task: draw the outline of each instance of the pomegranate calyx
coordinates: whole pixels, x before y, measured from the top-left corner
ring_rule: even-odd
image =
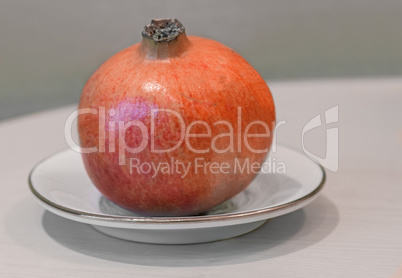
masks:
[[[145,26],[142,32],[142,36],[147,37],[151,39],[156,43],[161,42],[168,42],[173,40],[177,38],[181,34],[185,32],[185,29],[181,22],[176,19],[173,20],[169,18],[167,19],[153,19],[150,24]]]

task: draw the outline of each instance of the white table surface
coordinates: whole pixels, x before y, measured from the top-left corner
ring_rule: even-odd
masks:
[[[0,123],[0,185],[2,190],[0,196],[0,277],[216,277],[377,277],[402,277],[402,78],[369,78],[365,79],[272,82],[270,86],[276,101],[278,120],[286,120],[287,124],[278,130],[278,142],[301,149],[301,132],[304,125],[316,115],[335,105],[339,105],[339,122],[331,125],[339,127],[339,172],[327,172],[327,182],[321,196],[307,207],[293,213],[273,219],[256,231],[244,236],[220,242],[182,246],[149,245],[125,241],[109,237],[98,232],[86,224],[76,223],[44,211],[34,199],[28,188],[27,177],[31,168],[44,157],[67,147],[64,138],[64,123],[73,106],[43,112],[5,121]],[[306,146],[310,151],[320,154],[325,152],[325,129],[318,128],[306,135]]]

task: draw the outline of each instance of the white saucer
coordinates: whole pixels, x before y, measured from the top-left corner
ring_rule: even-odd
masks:
[[[266,165],[271,162],[271,173],[260,173],[248,188],[227,202],[209,211],[205,215],[184,217],[144,217],[121,208],[103,197],[91,182],[86,173],[81,159],[81,155],[69,149],[56,154],[42,161],[35,166],[30,175],[29,180],[30,189],[44,208],[60,216],[76,221],[89,224],[99,231],[114,237],[139,242],[162,244],[186,244],[208,242],[234,237],[250,232],[262,225],[268,219],[292,212],[303,207],[315,199],[322,188],[325,180],[325,171],[320,165],[312,161],[302,153],[284,146],[278,146],[276,152],[271,152]],[[283,170],[281,162],[285,164],[286,174],[273,172],[273,170]]]

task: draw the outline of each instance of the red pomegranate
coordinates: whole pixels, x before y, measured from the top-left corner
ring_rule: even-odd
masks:
[[[269,89],[263,79],[251,65],[235,51],[213,40],[191,36],[187,37],[183,26],[178,20],[162,19],[154,20],[144,28],[142,41],[117,53],[100,66],[87,82],[83,90],[79,106],[80,112],[78,123],[80,140],[83,151],[82,156],[87,173],[94,184],[106,198],[125,208],[144,215],[159,216],[179,216],[200,214],[229,199],[247,187],[255,177],[266,157],[272,142],[275,119],[274,103]]]

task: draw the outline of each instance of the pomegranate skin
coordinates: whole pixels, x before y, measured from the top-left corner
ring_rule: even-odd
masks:
[[[87,82],[83,90],[79,105],[80,109],[91,108],[94,113],[83,113],[78,116],[78,124],[81,148],[97,147],[97,151],[81,154],[87,172],[93,183],[105,197],[124,208],[147,216],[179,216],[200,214],[229,199],[247,187],[256,176],[255,172],[237,167],[264,162],[272,142],[275,119],[275,107],[270,91],[264,80],[250,64],[233,50],[213,40],[191,36],[187,37],[184,33],[171,42],[162,42],[166,50],[154,50],[159,46],[145,37],[142,42],[129,47],[114,55],[101,65]],[[261,121],[268,126],[271,137],[246,137],[248,141],[244,141],[246,129],[253,121]],[[210,136],[196,138],[189,136],[178,145],[183,135],[183,123],[185,132],[191,125],[189,134],[209,134],[206,125],[210,127]],[[248,134],[263,134],[268,132],[261,124],[254,124],[248,130]],[[224,171],[212,171],[209,167],[214,162],[227,166]],[[122,148],[122,138],[128,148],[136,148],[144,144],[143,150],[134,152]],[[151,168],[151,164],[164,165],[165,172]],[[137,121],[137,126],[122,127],[131,121]],[[233,127],[232,136],[222,136],[231,132],[231,127],[221,121],[225,121]],[[105,111],[104,118],[100,117],[101,111]],[[174,150],[161,152],[176,146]],[[207,124],[194,123],[201,120]],[[184,176],[187,165],[189,171]],[[203,167],[206,162],[209,166]]]

